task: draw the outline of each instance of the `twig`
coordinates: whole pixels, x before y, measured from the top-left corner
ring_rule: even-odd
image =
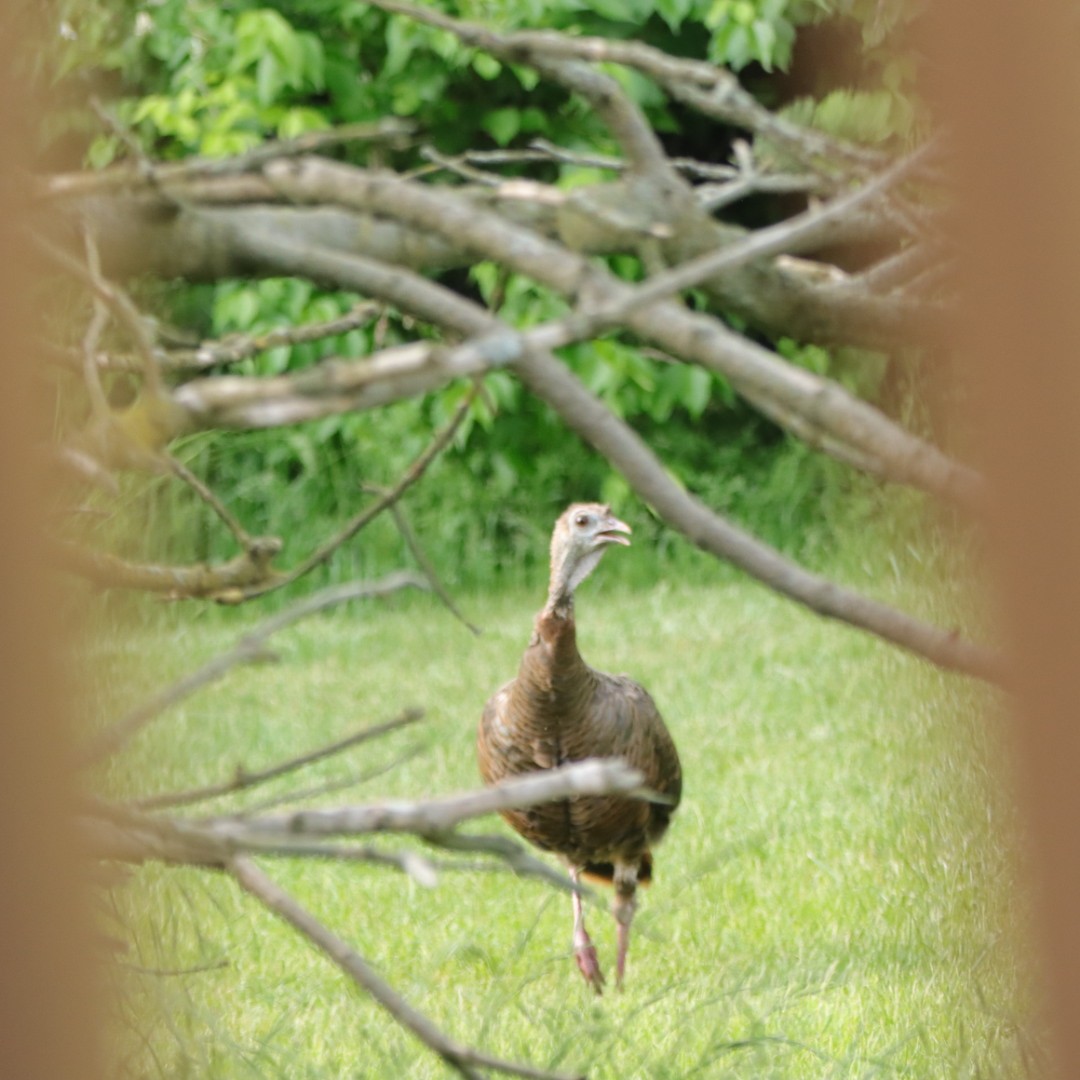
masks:
[[[391,720],[364,728],[346,737],[257,771],[248,771],[238,765],[233,777],[228,780],[198,788],[146,797],[134,801],[131,805],[139,809],[147,810],[191,804],[251,788],[334,755],[369,740],[419,721],[424,715],[422,709],[410,708]]]
[[[576,884],[565,874],[554,869],[550,865],[534,856],[520,844],[506,836],[498,835],[464,834],[455,831],[422,836],[423,841],[440,849],[472,852],[490,855],[502,861],[517,875],[537,877],[563,891],[587,894],[591,892],[587,886]]]
[[[282,577],[270,583],[248,587],[239,598],[245,600],[282,587],[296,580],[325,561],[343,544],[363,528],[380,513],[394,504],[406,490],[419,480],[432,462],[449,443],[465,418],[477,392],[475,385],[461,402],[450,420],[402,475],[396,483],[371,505],[357,515],[336,535],[322,545],[305,560]]]
[[[265,657],[265,643],[273,634],[307,616],[331,606],[352,600],[386,595],[406,587],[426,588],[426,583],[412,574],[396,573],[376,582],[361,582],[331,587],[302,600],[267,620],[245,635],[231,648],[129,712],[126,716],[96,736],[81,753],[83,764],[91,763],[116,752],[134,735],[169,707],[188,697],[197,690],[221,678],[234,666],[259,660]]]
[[[455,603],[439,577],[435,567],[425,552],[399,503],[393,503],[390,509],[396,525],[416,561],[435,593],[452,614],[477,637],[483,632],[465,617]],[[363,489],[371,494],[384,496],[386,490],[375,485],[364,484]]]
[[[264,846],[253,844],[249,850],[250,854],[271,857],[297,858],[301,857],[340,862],[364,862],[397,870],[405,874],[424,888],[433,888],[438,886],[438,869],[455,869],[454,865],[449,863],[437,863],[423,855],[412,851],[390,852],[368,846],[321,844],[308,841],[289,841],[283,840]]]
[[[238,520],[207,485],[178,459],[171,455],[165,455],[172,472],[187,485],[216,513],[232,534],[242,549],[249,553],[254,543],[261,542],[261,538],[253,538]]]
[[[416,744],[390,760],[358,772],[328,780],[302,788],[292,789],[283,793],[245,804],[243,813],[252,814],[265,810],[287,805],[353,788],[386,774],[406,762],[416,757],[427,748]]]
[[[282,346],[289,346],[316,341],[329,337],[341,335],[366,326],[379,311],[382,305],[371,301],[362,301],[345,314],[337,318],[301,326],[275,328],[259,335],[236,334],[217,341],[202,342],[196,349],[163,351],[161,358],[163,367],[175,370],[193,370],[233,363],[267,350]]]
[[[259,169],[269,160],[314,152],[347,142],[366,141],[395,143],[410,138],[416,127],[407,120],[390,117],[373,124],[358,123],[321,131],[307,132],[292,139],[268,141],[243,154],[227,158],[194,158],[179,162],[149,163],[156,185],[161,188],[191,179],[234,175]],[[146,180],[146,159],[134,166],[120,164],[94,173],[59,174],[45,178],[39,183],[38,194],[44,198],[76,197],[128,187]]]
[[[231,966],[229,960],[224,959],[190,967],[169,969],[165,968],[152,968],[122,960],[117,962],[124,968],[138,974],[156,977],[170,977],[187,976],[225,969]]]
[[[259,900],[319,948],[361,987],[374,997],[392,1017],[442,1058],[447,1064],[469,1080],[484,1080],[478,1069],[489,1069],[534,1080],[572,1080],[566,1076],[503,1060],[453,1041],[403,998],[353,949],[309,913],[248,858],[238,857],[227,867],[243,889]]]
[[[490,187],[498,187],[503,181],[502,177],[487,172],[469,164],[467,155],[452,157],[440,153],[434,147],[426,146],[421,149],[421,157],[439,168],[473,182]]]
[[[112,414],[102,386],[100,374],[95,358],[97,347],[108,320],[108,313],[103,301],[96,295],[93,300],[93,312],[82,341],[82,372],[92,415],[98,423],[106,423]],[[90,233],[87,229],[84,233],[84,239],[87,261],[92,273],[99,273],[98,252]]]

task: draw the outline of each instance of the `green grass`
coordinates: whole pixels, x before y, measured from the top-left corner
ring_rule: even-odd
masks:
[[[578,611],[583,653],[596,667],[632,673],[652,690],[683,754],[686,793],[637,916],[626,991],[595,999],[576,972],[569,948],[569,900],[541,883],[500,873],[445,873],[431,890],[387,869],[264,860],[265,868],[452,1036],[500,1055],[599,1077],[952,1077],[1020,1074],[1016,1031],[1022,982],[1013,965],[1008,843],[1012,815],[998,789],[999,738],[989,694],[740,581],[658,584],[642,592],[605,587],[602,570],[583,590]],[[514,671],[543,589],[461,599],[485,633],[475,639],[429,597],[401,598],[307,621],[279,637],[280,663],[241,671],[158,720],[100,778],[107,792],[144,793],[218,780],[240,762],[252,768],[296,753],[415,704],[427,709],[427,722],[249,797],[257,800],[297,784],[402,763],[326,803],[450,792],[477,784],[473,745],[476,719],[487,695]],[[116,1037],[117,1056],[132,1076],[443,1077],[450,1071],[349,983],[334,966],[221,875],[147,865],[111,894],[134,942],[117,975],[123,994]],[[102,639],[88,652],[88,671],[118,707],[225,647],[242,623],[213,616]],[[596,906],[590,924],[606,967],[613,967],[614,927],[604,907]],[[878,587],[930,612],[940,599],[894,581]],[[195,968],[220,961],[227,966],[182,975],[151,975],[129,968]],[[507,831],[490,819],[472,829]]]

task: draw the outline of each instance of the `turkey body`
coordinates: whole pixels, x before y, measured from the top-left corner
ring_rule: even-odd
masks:
[[[551,578],[547,603],[536,618],[532,638],[522,657],[517,675],[488,700],[479,724],[477,748],[480,773],[488,784],[590,758],[620,758],[640,771],[657,800],[618,796],[576,796],[502,814],[515,830],[532,844],[563,857],[575,882],[584,873],[615,885],[613,910],[618,928],[617,985],[622,983],[638,883],[652,880],[652,848],[664,835],[681,796],[682,774],[676,747],[653,700],[644,688],[627,676],[605,674],[586,665],[578,650],[572,595],[611,544],[625,544],[630,529],[600,504],[575,504],[557,521],[551,544]],[[580,894],[574,893],[574,951],[580,970],[598,993],[604,981],[593,945],[586,931]]]
[[[638,881],[651,878],[651,848],[663,835],[681,795],[681,769],[675,745],[649,693],[627,675],[613,676],[590,668],[578,654],[574,621],[550,616],[538,618],[536,632],[523,656],[517,677],[503,686],[486,704],[478,733],[478,762],[486,784],[592,757],[619,757],[642,772],[647,786],[670,801],[660,803],[615,796],[582,796],[503,813],[515,830],[536,847],[562,855],[569,864],[594,875],[612,880],[617,861],[639,866]]]

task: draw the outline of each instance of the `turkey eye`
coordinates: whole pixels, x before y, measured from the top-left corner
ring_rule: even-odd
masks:
[[[579,527],[585,527],[588,523],[588,519],[587,515],[579,514],[575,519],[575,525]]]

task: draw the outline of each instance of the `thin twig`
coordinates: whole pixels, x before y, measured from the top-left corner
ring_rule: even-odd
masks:
[[[252,845],[249,854],[271,857],[298,858],[311,858],[336,862],[356,863],[361,862],[394,869],[405,874],[424,888],[435,888],[438,884],[438,870],[443,869],[456,869],[455,865],[447,861],[437,863],[426,856],[413,851],[391,852],[365,845],[320,844],[302,840],[296,841],[283,840],[264,846]]]
[[[178,459],[171,455],[165,455],[172,472],[195,492],[197,496],[213,510],[230,531],[242,549],[248,551],[252,548],[253,538],[238,520],[207,485]]]
[[[380,513],[394,504],[406,490],[418,481],[432,462],[450,442],[463,421],[477,393],[475,385],[461,402],[450,420],[402,475],[394,486],[368,507],[357,515],[338,533],[287,574],[272,582],[253,586],[243,591],[242,600],[258,596],[291,583],[325,561],[343,544],[363,528]]]
[[[464,834],[455,831],[422,836],[424,842],[444,850],[473,852],[492,856],[504,862],[515,874],[540,878],[562,891],[589,894],[593,891],[586,886],[574,883],[570,878],[534,856],[522,845],[505,835]]]
[[[291,925],[320,949],[360,986],[375,998],[392,1017],[442,1058],[447,1064],[469,1080],[483,1080],[480,1067],[535,1080],[572,1080],[566,1076],[503,1060],[453,1041],[395,991],[355,950],[316,919],[292,897],[259,869],[251,859],[239,857],[231,861],[228,868],[242,888]]]
[[[231,966],[230,961],[226,959],[190,967],[169,969],[165,968],[152,968],[121,960],[117,962],[124,968],[138,974],[156,977],[170,977],[187,976],[221,970]]]
[[[264,769],[250,772],[239,766],[229,780],[197,788],[145,797],[134,801],[131,805],[140,809],[147,810],[186,805],[249,789],[339,753],[369,740],[419,721],[424,715],[421,709],[410,708],[389,721],[366,727],[346,737],[283,761]]]
[[[95,296],[93,300],[93,312],[82,341],[82,371],[92,416],[100,423],[106,423],[111,415],[111,411],[101,383],[100,373],[95,359],[99,341],[108,321],[108,311],[100,297]],[[84,239],[87,261],[92,273],[99,273],[98,251],[90,233],[87,229],[84,233]]]
[[[283,793],[245,804],[244,814],[253,814],[265,810],[297,803],[306,800],[340,792],[369,782],[387,773],[418,756],[427,749],[424,745],[415,745],[386,762],[345,776],[323,781],[303,788],[292,789]]]
[[[450,612],[476,636],[481,636],[482,630],[467,619],[457,606],[439,577],[436,569],[424,550],[399,503],[394,503],[389,507],[398,530],[433,590]],[[374,485],[364,484],[362,488],[370,494],[385,496],[385,489]]]
[[[176,370],[193,370],[234,363],[264,351],[283,346],[291,346],[341,335],[368,325],[383,306],[373,301],[361,301],[345,314],[332,319],[306,325],[274,328],[261,334],[234,334],[220,340],[202,342],[196,349],[182,350],[171,350],[162,354],[163,366]]]
[[[406,587],[426,588],[426,583],[412,574],[396,573],[376,582],[357,582],[331,587],[302,600],[267,620],[243,636],[233,647],[132,710],[123,718],[95,737],[83,751],[81,757],[84,764],[89,764],[116,752],[139,731],[168,708],[183,700],[204,686],[217,681],[236,665],[255,662],[265,657],[265,642],[274,634],[302,618],[331,606],[352,600],[387,595]]]
[[[315,152],[348,142],[365,141],[398,143],[410,137],[416,128],[409,120],[390,117],[373,124],[365,123],[350,124],[327,130],[307,132],[288,140],[271,140],[242,154],[226,158],[193,158],[180,162],[137,163],[136,167],[126,164],[116,165],[98,172],[53,175],[42,180],[37,193],[44,198],[76,197],[128,187],[146,180],[146,163],[150,166],[156,186],[161,188],[192,179],[233,175],[256,170],[271,160]]]

